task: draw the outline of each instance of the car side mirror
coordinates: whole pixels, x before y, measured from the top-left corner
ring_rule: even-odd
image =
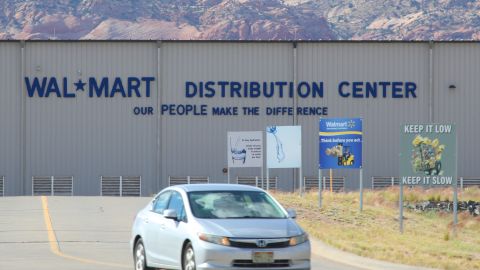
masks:
[[[178,216],[176,210],[172,209],[167,209],[163,211],[163,216],[168,219],[170,219],[177,220]]]
[[[297,217],[296,211],[293,209],[287,209],[288,217],[294,219]]]

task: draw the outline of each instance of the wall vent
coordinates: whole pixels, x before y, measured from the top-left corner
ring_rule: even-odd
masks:
[[[141,176],[101,176],[101,196],[134,196],[138,197],[141,196]]]
[[[305,177],[304,178],[304,186],[305,190],[318,189],[318,177],[316,176],[307,176]],[[334,192],[339,192],[344,190],[345,184],[345,177],[333,177],[332,180],[332,188]],[[328,177],[323,177],[322,181],[323,185],[322,189],[325,190],[330,190],[330,178]]]
[[[35,176],[33,177],[32,178],[32,195],[35,196],[40,196],[42,195],[51,196],[53,192],[52,187],[52,177],[50,176]]]
[[[0,197],[3,197],[4,195],[5,178],[4,176],[0,176]]]
[[[56,196],[73,196],[73,177],[53,177],[53,195]]]
[[[188,184],[202,184],[209,183],[209,177],[207,176],[169,176],[169,186],[179,185]]]
[[[32,196],[73,196],[73,176],[33,176],[32,179]]]
[[[141,177],[139,176],[123,176],[121,180],[121,184],[122,196],[139,197],[141,194]]]
[[[381,177],[376,176],[372,177],[372,189],[381,189],[396,186],[394,185],[399,185],[399,178],[397,177]]]
[[[269,177],[268,186],[268,190],[277,190],[277,186],[278,178],[277,176],[273,177]],[[259,182],[259,187],[265,190],[267,190],[267,178],[264,178],[262,183],[262,181]]]
[[[261,177],[255,176],[237,176],[237,184],[247,185],[252,186],[258,187],[264,189],[266,189],[267,185],[266,177],[265,179],[264,177],[263,182]],[[276,190],[277,188],[277,181],[278,177],[274,176],[276,177],[270,177],[269,184],[269,189]]]

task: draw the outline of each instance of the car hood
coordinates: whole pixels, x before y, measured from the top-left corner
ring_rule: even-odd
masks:
[[[227,237],[250,238],[278,238],[295,236],[300,234],[303,232],[299,226],[292,219],[198,219],[197,221],[203,229],[205,233]]]

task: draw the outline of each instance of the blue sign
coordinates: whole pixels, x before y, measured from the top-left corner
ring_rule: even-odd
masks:
[[[332,118],[330,119],[320,119],[319,130],[319,169],[355,169],[362,168],[362,118]]]

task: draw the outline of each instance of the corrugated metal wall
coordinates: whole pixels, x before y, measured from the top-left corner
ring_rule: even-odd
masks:
[[[21,83],[19,79],[21,70],[21,48],[20,43],[6,42],[0,44],[0,125],[0,176],[5,176],[5,195],[22,194],[21,167],[22,151],[21,129],[22,123],[22,100]]]
[[[480,133],[480,125],[479,123],[480,111],[480,46],[478,43],[456,44],[447,44],[435,43],[433,49],[433,59],[434,71],[433,75],[434,99],[433,121],[438,122],[448,122],[456,124],[457,136],[457,150],[458,154],[457,165],[458,174],[461,176],[478,177],[480,174],[480,169],[477,162],[480,151],[480,146],[478,137]],[[450,90],[449,85],[454,85],[456,88]]]
[[[265,108],[271,106],[328,106],[328,117],[364,117],[364,174],[365,186],[369,186],[371,176],[390,176],[398,174],[399,133],[401,124],[409,122],[428,122],[430,115],[428,98],[433,97],[432,117],[435,122],[453,122],[457,124],[458,142],[458,172],[460,176],[479,176],[480,172],[474,162],[479,147],[475,140],[480,131],[474,122],[480,110],[476,103],[480,97],[479,86],[480,49],[476,43],[433,43],[433,66],[430,70],[430,43],[369,43],[343,42],[323,43],[299,42],[294,50],[294,43],[248,42],[87,42],[0,42],[0,115],[1,123],[0,150],[0,175],[6,175],[6,195],[31,194],[31,176],[74,176],[74,195],[100,195],[100,176],[142,176],[142,195],[149,195],[168,185],[168,176],[209,176],[213,182],[227,182],[227,175],[221,171],[227,166],[227,132],[264,130],[266,125],[302,125],[303,141],[303,176],[316,176],[318,159],[318,116],[265,116]],[[112,85],[114,77],[155,77],[150,98],[88,97],[88,83],[85,92],[77,91],[75,98],[39,97],[27,97],[23,76],[30,78],[56,77],[61,85],[63,77],[67,78],[69,91],[74,92],[74,81],[108,77]],[[325,98],[298,98],[298,104],[294,99],[286,97],[232,98],[216,96],[212,98],[186,98],[185,93],[185,81],[199,82],[212,81],[264,82],[281,81],[324,82]],[[342,81],[386,81],[415,82],[417,86],[417,98],[342,98],[338,93],[338,84]],[[176,116],[160,114],[161,104],[175,104],[208,105],[209,116]],[[260,116],[211,116],[213,106],[260,106]],[[270,171],[270,176],[279,176],[281,189],[292,190],[296,169],[276,169]],[[335,176],[347,176],[347,189],[358,188],[358,171],[334,171]],[[260,169],[231,169],[231,178],[260,175]],[[155,108],[154,116],[136,116],[131,110],[136,106],[150,106]],[[433,94],[430,96],[430,72],[433,76]],[[449,90],[451,84],[457,87]]]
[[[299,45],[298,71],[299,81],[325,80],[325,97],[319,102],[312,99],[300,99],[299,106],[328,106],[329,113],[328,117],[363,117],[364,143],[363,154],[364,186],[371,186],[371,176],[390,176],[398,174],[398,159],[400,135],[400,124],[411,122],[428,122],[428,58],[428,44],[398,43],[370,43],[350,44],[328,43],[322,44],[308,43]],[[393,82],[402,82],[411,81],[417,84],[417,98],[392,98],[389,91],[389,97],[363,98],[341,97],[338,92],[338,84],[343,81],[378,82],[382,81]],[[318,140],[318,118],[310,116],[299,116],[299,123],[304,129],[303,139],[305,143],[311,145]],[[304,147],[304,170],[306,175],[318,175],[318,147]],[[335,170],[333,176],[346,176],[346,186],[350,189],[359,188],[359,170]]]
[[[133,106],[156,106],[157,92],[156,84],[152,84],[152,98],[138,97],[125,98],[118,95],[112,98],[106,97],[88,97],[88,83],[83,91],[75,91],[73,83],[80,79],[86,82],[91,76],[98,79],[109,77],[109,89],[113,87],[113,78],[118,77],[124,78],[149,76],[156,77],[157,69],[156,62],[157,52],[155,43],[61,42],[37,42],[26,44],[26,76],[31,78],[36,77],[56,77],[60,85],[63,77],[68,78],[69,91],[77,93],[75,98],[59,98],[54,95],[47,98],[35,97],[27,99],[27,144],[27,154],[26,175],[27,187],[31,186],[31,176],[74,176],[74,193],[78,195],[100,195],[100,176],[142,176],[144,183],[144,193],[150,193],[156,186],[156,118],[152,116],[137,116],[132,113]],[[30,195],[31,189],[26,190]]]
[[[284,106],[293,106],[293,99],[285,98],[222,98],[219,94],[212,98],[185,98],[185,82],[228,81],[246,82],[251,81],[293,81],[293,60],[291,44],[257,43],[185,43],[167,42],[162,45],[161,91],[163,104],[206,104],[210,108],[209,116],[176,116],[166,115],[162,116],[162,179],[168,180],[168,176],[190,175],[199,176],[209,176],[214,182],[227,182],[227,174],[222,173],[222,169],[227,167],[227,131],[247,131],[264,130],[267,124],[289,125],[293,123],[291,117],[267,116],[263,113],[259,116],[211,116],[211,108],[215,106],[259,106],[263,112],[267,105]],[[260,176],[261,169],[231,169],[231,179],[235,179],[237,175]],[[291,178],[291,170],[272,171],[271,176],[283,176],[284,186],[292,185]]]

